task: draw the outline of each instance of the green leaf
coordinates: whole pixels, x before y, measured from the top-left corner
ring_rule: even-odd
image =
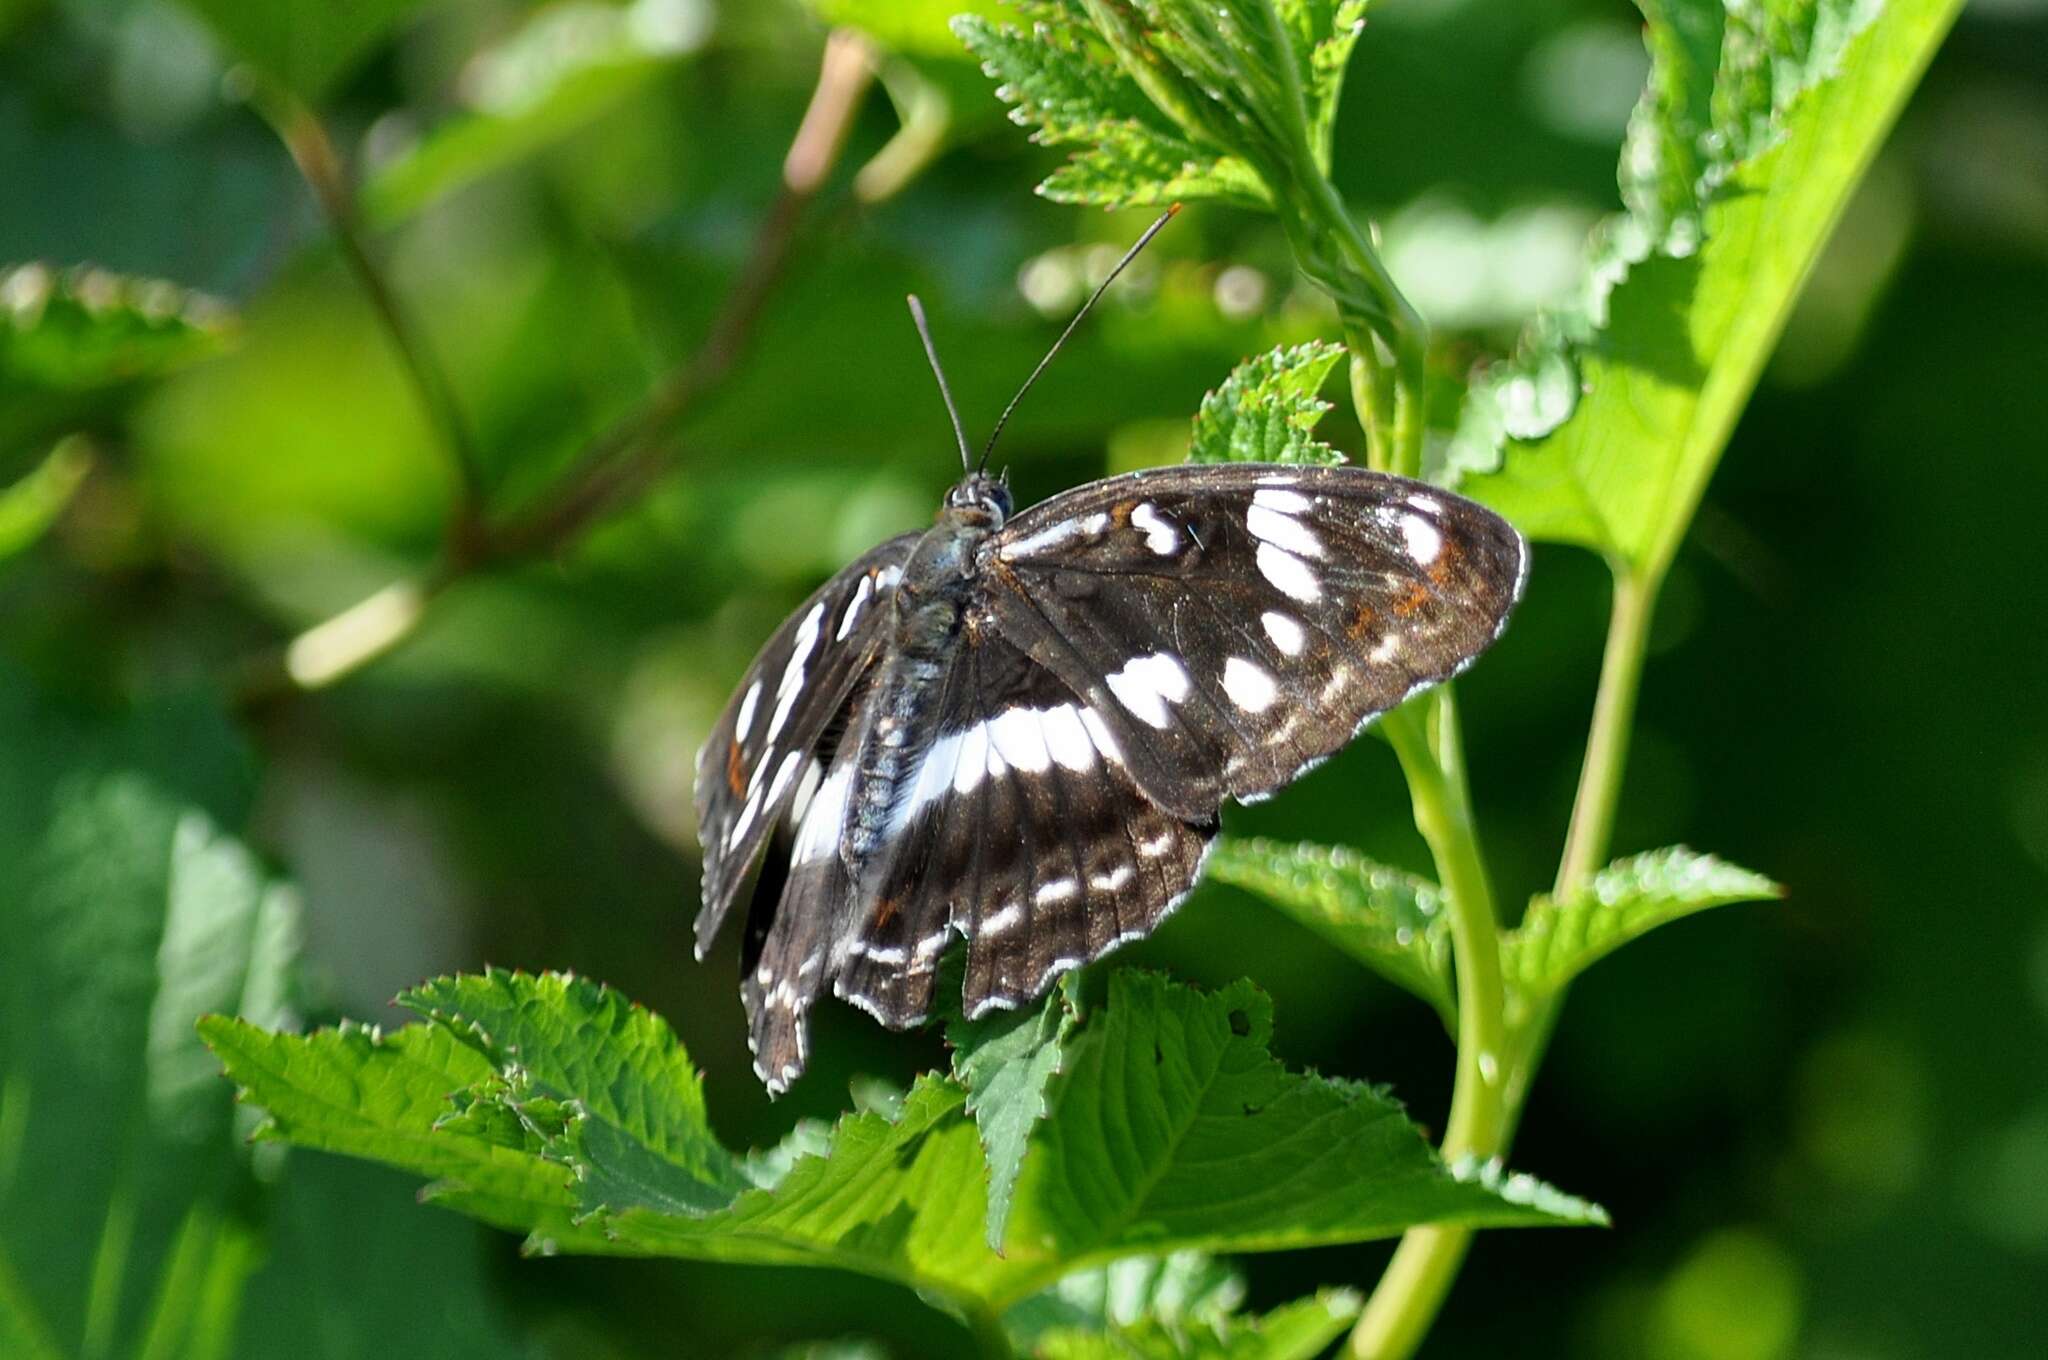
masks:
[[[431,1178],[421,1197],[456,1208],[503,1228],[527,1230],[532,1250],[603,1250],[603,1235],[574,1225],[580,1208],[569,1168],[508,1137],[483,1134],[474,1120],[442,1119],[466,1110],[449,1099],[458,1092],[486,1089],[497,1076],[486,1058],[444,1027],[409,1026],[391,1034],[351,1023],[301,1036],[270,1032],[237,1019],[215,1015],[201,1019],[198,1031],[247,1099],[263,1107],[268,1117],[257,1136],[398,1166]]]
[[[62,513],[91,467],[91,458],[84,440],[73,438],[60,441],[36,468],[11,485],[0,490],[0,562],[32,546]]]
[[[529,1229],[539,1250],[619,1252],[753,1263],[830,1265],[902,1281],[982,1316],[1032,1295],[1081,1266],[1179,1249],[1261,1250],[1389,1236],[1422,1221],[1508,1226],[1600,1222],[1598,1209],[1521,1180],[1446,1169],[1392,1100],[1365,1086],[1288,1073],[1266,1052],[1270,1004],[1247,983],[1208,995],[1146,975],[1116,975],[1108,1008],[1064,1041],[1072,1060],[1050,1081],[1050,1115],[1036,1124],[1016,1187],[1003,1256],[985,1246],[987,1167],[964,1089],[938,1076],[920,1078],[893,1113],[857,1112],[839,1121],[822,1153],[815,1129],[799,1129],[790,1149],[743,1164],[757,1186],[706,1212],[704,1130],[694,1077],[670,1037],[598,987],[508,974],[429,985],[428,1023],[385,1036],[353,1026],[303,1037],[268,1035],[235,1021],[208,1020],[204,1033],[251,1100],[270,1108],[276,1137],[391,1163],[436,1178],[431,1197],[505,1227]]]
[[[1361,1298],[1350,1290],[1326,1290],[1259,1316],[1238,1316],[1178,1325],[1150,1318],[1105,1332],[1066,1330],[1049,1332],[1040,1338],[1033,1354],[1045,1360],[1313,1360],[1354,1321],[1363,1306]]]
[[[1271,1001],[1248,982],[1207,994],[1151,974],[1127,971],[1112,974],[1109,1005],[1074,1042],[1071,1068],[1055,1089],[1055,1110],[1025,1166],[1008,1246],[1011,1262],[1036,1252],[1072,1261],[1108,1259],[1140,1249],[1271,1250],[1392,1235],[1417,1222],[1482,1224],[1602,1222],[1596,1207],[1560,1196],[1538,1208],[1530,1198],[1505,1199],[1478,1181],[1457,1178],[1441,1164],[1395,1100],[1365,1084],[1287,1072],[1269,1052]]]
[[[1300,345],[1280,348],[1240,363],[1219,387],[1205,396],[1195,416],[1189,462],[1257,462],[1333,464],[1343,461],[1340,455],[1313,436],[1313,430],[1331,406],[1318,395],[1332,368],[1346,353],[1343,346],[1323,341],[1311,341]]]
[[[466,109],[426,133],[418,142],[377,169],[362,189],[363,210],[377,223],[389,225],[414,214],[440,196],[551,147],[615,109],[709,38],[709,13],[683,7],[684,23],[663,22],[648,3],[623,6],[585,1],[543,7],[506,39],[477,53],[467,62],[462,88]]]
[[[1035,1012],[993,1012],[980,1020],[956,1020],[947,1026],[947,1038],[953,1049],[953,1076],[967,1091],[966,1109],[975,1119],[988,1165],[988,1204],[986,1236],[989,1247],[1000,1252],[1016,1182],[1032,1129],[1048,1114],[1047,1087],[1062,1065],[1067,1043],[1080,1023],[1079,973],[1068,972]]]
[[[1264,207],[1269,198],[1258,176],[1242,161],[1190,139],[1120,70],[1115,55],[1075,19],[1047,11],[1029,35],[973,14],[956,17],[952,30],[998,83],[997,95],[1012,105],[1012,120],[1034,127],[1033,140],[1050,145],[1078,144],[1081,148],[1039,188],[1054,201],[1109,206],[1163,206],[1174,202],[1205,200]]]
[[[1451,973],[1449,923],[1443,891],[1432,882],[1376,863],[1346,847],[1279,843],[1264,838],[1219,837],[1205,869],[1205,878],[1253,893],[1329,940],[1368,967],[1432,1005],[1449,1029],[1455,1029],[1456,1001]]]
[[[954,32],[983,63],[1016,121],[1034,128],[1034,140],[1082,147],[1040,190],[1058,201],[1117,206],[1153,206],[1196,199],[1267,208],[1303,169],[1325,167],[1343,73],[1365,9],[1362,0],[1258,0],[1226,7],[1180,0],[1039,2],[1017,6],[1032,25],[1028,33],[972,15],[955,20]]]
[[[1717,27],[1705,0],[1646,5],[1657,71],[1631,134],[1624,178],[1633,212],[1597,233],[1587,301],[1573,314],[1548,318],[1533,329],[1517,359],[1474,387],[1442,473],[1476,472],[1462,488],[1504,512],[1531,536],[1583,544],[1654,580],[1667,566],[1814,258],[1959,7],[1957,0],[1891,0],[1883,7],[1843,0],[1746,7]],[[1718,28],[1718,59],[1707,63],[1708,39]]]
[[[1781,897],[1784,890],[1770,879],[1712,857],[1676,847],[1617,861],[1592,876],[1569,897],[1557,901],[1546,895],[1533,898],[1522,925],[1502,935],[1503,971],[1508,981],[1530,999],[1553,993],[1607,954],[1658,926],[1711,907]]]
[[[1017,1303],[1004,1316],[1005,1327],[1020,1349],[1030,1350],[1040,1335],[1054,1330],[1099,1332],[1131,1327],[1149,1319],[1174,1327],[1186,1322],[1216,1322],[1228,1317],[1243,1301],[1246,1291],[1242,1275],[1230,1265],[1202,1252],[1180,1251],[1158,1256],[1136,1256],[1065,1276],[1043,1292]]]
[[[423,4],[420,0],[217,0],[184,0],[209,26],[224,45],[268,81],[308,102],[314,102],[357,68],[376,46]]]
[[[539,1098],[565,1103],[585,1209],[591,1211],[638,1206],[673,1212],[702,1212],[727,1206],[748,1183],[732,1157],[709,1131],[699,1076],[664,1020],[590,980],[562,974],[535,976],[492,969],[483,974],[440,979],[400,995],[399,1004],[442,1025],[475,1048],[502,1077],[516,1071],[521,1081],[515,1099],[521,1106]]]

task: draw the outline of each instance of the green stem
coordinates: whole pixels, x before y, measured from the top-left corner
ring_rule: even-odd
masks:
[[[1601,864],[1607,856],[1621,786],[1646,643],[1659,583],[1616,561],[1610,620],[1585,756],[1555,885],[1555,892],[1562,895]]]
[[[1458,990],[1458,1059],[1452,1105],[1441,1149],[1446,1160],[1496,1158],[1504,1149],[1513,1118],[1505,1096],[1509,1049],[1496,913],[1478,845],[1453,696],[1447,686],[1388,715],[1382,724],[1409,783],[1416,825],[1429,846],[1448,898]],[[1469,1244],[1470,1229],[1426,1226],[1406,1233],[1351,1336],[1348,1353],[1356,1357],[1395,1357],[1410,1354],[1426,1333],[1450,1287]]]
[[[1012,1360],[1015,1351],[996,1311],[980,1301],[962,1297],[958,1302],[961,1318],[973,1336],[978,1351],[984,1360]]]

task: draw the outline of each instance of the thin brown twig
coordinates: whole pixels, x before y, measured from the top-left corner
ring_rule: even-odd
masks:
[[[396,582],[246,666],[237,688],[246,706],[332,683],[396,648],[410,636],[435,598],[469,575],[511,562],[559,550],[654,481],[673,462],[675,427],[695,404],[730,375],[747,348],[765,307],[786,268],[806,210],[822,190],[841,154],[855,113],[873,78],[873,54],[866,39],[849,30],[835,30],[828,39],[816,88],[786,157],[776,198],[700,346],[662,380],[636,412],[591,439],[558,482],[529,509],[493,523],[479,514],[450,538],[441,561],[419,580]],[[293,148],[295,158],[304,151],[327,185],[340,184],[339,166],[323,134]],[[373,268],[364,279],[372,294],[391,299]]]
[[[264,107],[326,218],[343,256],[394,345],[432,427],[444,447],[457,477],[457,502],[448,528],[448,551],[459,559],[482,521],[485,494],[480,459],[449,379],[401,304],[365,239],[349,176],[328,131],[314,111],[286,94],[267,95]]]

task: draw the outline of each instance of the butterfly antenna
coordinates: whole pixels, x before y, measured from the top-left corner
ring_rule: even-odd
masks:
[[[1180,205],[1175,203],[1150,225],[1118,261],[1078,310],[1062,332],[1007,405],[996,423],[982,454],[978,467],[985,467],[989,455],[1011,415],[1023,398],[1091,310],[1121,273],[1180,210]]]
[[[914,322],[940,390],[955,433],[965,469],[973,467],[971,452],[953,396],[937,355],[925,313],[919,298],[912,293],[907,300]]]

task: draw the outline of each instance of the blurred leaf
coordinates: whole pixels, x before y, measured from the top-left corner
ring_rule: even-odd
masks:
[[[1195,417],[1189,461],[1198,463],[1251,462],[1337,464],[1343,457],[1311,434],[1331,405],[1317,395],[1329,373],[1346,352],[1343,346],[1319,340],[1277,349],[1238,364],[1219,387],[1205,396]]]
[[[0,488],[0,562],[32,546],[65,509],[91,466],[91,456],[84,441],[72,438],[60,441],[35,469],[8,487]]]
[[[55,437],[101,413],[109,392],[154,379],[221,349],[231,320],[222,304],[163,281],[125,277],[91,267],[60,271],[32,262],[0,271],[0,451]]]
[[[1226,1317],[1243,1302],[1246,1290],[1242,1274],[1226,1263],[1201,1252],[1181,1251],[1159,1256],[1135,1256],[1065,1276],[1043,1292],[1019,1302],[1005,1314],[1005,1326],[1020,1348],[1028,1350],[1039,1335],[1052,1330],[1107,1331],[1151,1320],[1175,1327],[1185,1321],[1214,1322]]]
[[[804,4],[823,24],[856,28],[887,50],[909,56],[959,60],[966,57],[950,26],[955,16],[970,15],[991,19],[1002,11],[998,0],[804,0]]]
[[[58,1346],[8,1259],[4,1249],[0,1247],[0,1353],[23,1360],[63,1360],[64,1353]]]
[[[966,1111],[974,1117],[988,1163],[988,1206],[986,1236],[991,1249],[1001,1251],[1014,1189],[1031,1131],[1048,1114],[1047,1086],[1062,1066],[1067,1043],[1080,1023],[1078,972],[1065,973],[1037,1011],[993,1012],[979,1020],[958,1019],[947,1026],[947,1038],[954,1051],[952,1069],[956,1081],[967,1090]]]
[[[1032,1353],[1046,1360],[1313,1360],[1357,1318],[1363,1304],[1359,1296],[1349,1290],[1328,1290],[1257,1316],[1236,1316],[1190,1323],[1170,1323],[1150,1318],[1103,1332],[1060,1330],[1042,1335]]]
[[[708,1198],[701,1110],[680,1049],[600,988],[510,974],[434,985],[431,992],[454,1006],[475,995],[498,1022],[437,1006],[427,1023],[386,1038],[356,1026],[301,1037],[265,1034],[235,1020],[208,1019],[203,1032],[250,1099],[271,1109],[277,1136],[438,1176],[431,1197],[502,1226],[529,1228],[540,1250],[606,1251],[757,1263],[833,1265],[905,1282],[971,1310],[998,1309],[1031,1295],[1081,1264],[1182,1246],[1257,1251],[1390,1235],[1418,1222],[1524,1225],[1602,1222],[1598,1209],[1524,1179],[1446,1169],[1392,1101],[1370,1087],[1287,1073],[1266,1051],[1271,1005],[1247,983],[1209,995],[1144,974],[1117,973],[1104,1017],[1072,1039],[1073,1064],[1053,1082],[1051,1117],[1039,1125],[1019,1183],[1005,1256],[983,1246],[985,1158],[959,1086],[933,1075],[918,1080],[893,1116],[862,1112],[841,1118],[822,1156],[809,1129],[773,1187],[743,1191],[717,1211],[670,1211]],[[582,1012],[605,1014],[628,1040],[589,1047]],[[641,1089],[657,1072],[682,1085],[680,1097]],[[445,1119],[442,1096],[464,1093]]]
[[[378,168],[363,187],[363,206],[372,219],[387,226],[415,213],[440,196],[556,144],[611,111],[707,38],[713,17],[707,7],[642,1],[624,6],[583,1],[540,8],[509,38],[472,56],[465,68],[460,86],[468,109],[429,131],[416,144]]]
[[[1450,968],[1449,922],[1441,889],[1431,882],[1370,861],[1347,847],[1281,843],[1261,838],[1220,837],[1205,869],[1205,878],[1253,893],[1332,942],[1370,968],[1433,1006],[1448,1028],[1455,1029],[1456,1003]]]
[[[1533,537],[1580,543],[1653,577],[1666,567],[1804,278],[1854,187],[1959,7],[1957,0],[1889,0],[1881,14],[1858,0],[1792,1],[1734,11],[1719,33],[1717,64],[1704,58],[1720,7],[1702,0],[1647,6],[1656,70],[1632,130],[1623,170],[1632,213],[1598,231],[1588,302],[1576,315],[1550,316],[1533,328],[1516,358],[1474,387],[1445,472],[1477,471],[1464,489],[1501,510]],[[1703,106],[1711,124],[1698,131]]]
[[[315,102],[368,56],[375,46],[423,4],[420,0],[209,0],[184,0],[209,26],[226,47],[271,82],[306,102]]]
[[[233,1105],[190,1029],[201,1009],[241,1011],[266,1024],[288,1023],[288,974],[296,948],[296,905],[218,825],[246,808],[245,760],[221,717],[207,705],[163,702],[126,713],[76,714],[38,697],[13,671],[0,675],[0,911],[0,1276],[0,1313],[12,1314],[9,1355],[39,1334],[63,1353],[129,1354],[150,1337],[226,1339],[201,1306],[203,1282],[232,1298],[253,1262],[227,1208],[246,1181],[246,1150],[233,1132]]]
[[[1784,889],[1767,878],[1712,857],[1676,847],[1616,861],[1592,876],[1573,895],[1560,901],[1543,894],[1533,899],[1521,926],[1502,934],[1503,968],[1507,980],[1530,998],[1556,991],[1605,955],[1658,926],[1711,907],[1781,897]]]

